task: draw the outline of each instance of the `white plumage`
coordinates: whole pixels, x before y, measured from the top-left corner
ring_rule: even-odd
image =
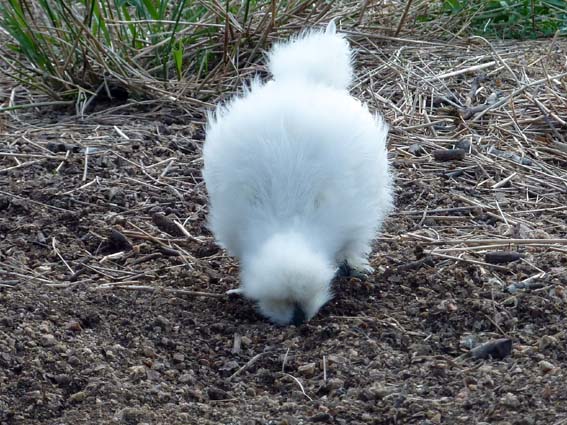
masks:
[[[313,317],[332,296],[330,285],[339,265],[346,261],[350,267],[358,271],[372,272],[367,259],[371,249],[370,244],[392,204],[391,182],[385,145],[387,128],[381,117],[371,114],[366,106],[347,93],[353,76],[350,46],[346,39],[337,32],[332,21],[325,31],[305,32],[287,42],[275,46],[269,55],[269,68],[275,79],[264,84],[254,80],[249,89],[210,116],[204,148],[204,176],[210,200],[209,222],[217,241],[241,262],[241,286],[238,292],[257,302],[260,312],[274,322],[280,324],[299,323]]]

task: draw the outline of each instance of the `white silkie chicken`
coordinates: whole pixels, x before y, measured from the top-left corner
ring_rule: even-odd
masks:
[[[346,264],[352,270],[365,273],[373,272],[367,259],[371,249],[371,243],[392,205],[391,181],[385,145],[388,130],[381,117],[371,114],[366,105],[349,95],[348,88],[353,79],[352,56],[349,44],[331,21],[325,31],[307,31],[286,42],[275,46],[269,54],[269,67],[274,79],[264,84],[255,80],[242,96],[238,96],[209,117],[204,152],[204,176],[210,200],[209,224],[218,242],[241,261],[241,288],[233,290],[256,302],[262,314],[277,324],[299,324],[312,318],[331,297],[331,282],[340,265]]]

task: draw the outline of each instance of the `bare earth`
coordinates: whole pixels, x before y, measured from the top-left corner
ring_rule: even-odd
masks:
[[[200,173],[203,117],[156,106],[112,109],[81,120],[68,111],[22,112],[0,114],[0,424],[362,424],[567,424],[567,246],[566,102],[565,41],[494,46],[500,58],[482,41],[449,46],[387,43],[377,51],[379,39],[359,38],[359,78],[353,92],[384,113],[392,126],[390,148],[397,178],[397,207],[376,243],[371,262],[376,271],[367,281],[342,278],[334,283],[336,297],[309,323],[299,328],[273,326],[262,319],[248,301],[223,295],[238,284],[238,265],[215,245],[205,226],[206,195]],[[512,340],[512,352],[477,358],[467,354],[471,348],[502,337]],[[503,250],[520,253],[521,259],[509,263],[487,264],[486,252]],[[464,147],[464,159],[445,161],[434,150]],[[467,118],[466,108],[495,101],[505,102]],[[442,75],[494,60],[494,66],[450,76]],[[0,103],[7,104],[13,85],[7,81],[0,86]],[[474,80],[484,71],[487,81]]]

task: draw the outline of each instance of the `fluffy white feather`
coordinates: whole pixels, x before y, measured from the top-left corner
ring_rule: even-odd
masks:
[[[354,269],[368,272],[372,270],[367,261],[371,243],[392,205],[391,181],[385,145],[388,130],[381,117],[371,114],[365,105],[348,94],[347,87],[352,78],[351,52],[347,41],[335,31],[333,22],[326,30],[306,32],[286,43],[277,45],[268,57],[274,80],[263,84],[256,80],[244,93],[209,117],[204,153],[204,176],[209,196],[210,226],[218,242],[241,261],[241,293],[257,302],[261,313],[277,324],[297,323],[311,318],[331,297],[330,284],[339,264],[345,261]]]
[[[331,20],[325,32],[319,31],[311,31],[300,34],[288,41],[274,46],[268,56],[268,66],[276,81],[281,81],[298,78],[314,83],[322,83],[338,89],[345,89],[351,84],[353,76],[351,49],[347,41],[341,34],[337,34],[335,23]]]

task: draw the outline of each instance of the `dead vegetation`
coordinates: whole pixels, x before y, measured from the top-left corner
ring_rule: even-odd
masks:
[[[206,195],[200,172],[204,108],[230,95],[248,78],[263,69],[258,61],[212,74],[203,91],[190,88],[194,101],[131,100],[121,105],[101,105],[79,118],[67,109],[14,108],[0,116],[0,422],[5,423],[215,423],[301,423],[499,424],[565,423],[567,401],[564,389],[567,367],[567,212],[567,72],[565,39],[503,43],[476,37],[439,41],[413,35],[407,29],[398,35],[376,29],[375,10],[363,1],[357,9],[323,8],[295,15],[287,26],[263,33],[267,42],[302,27],[322,24],[335,16],[350,16],[343,25],[357,51],[357,78],[352,92],[386,117],[391,126],[390,151],[396,172],[397,208],[378,239],[372,262],[377,271],[367,282],[337,280],[335,299],[303,328],[276,328],[262,320],[247,302],[223,294],[238,285],[237,265],[215,246],[205,225]],[[7,79],[1,83],[0,102],[9,107],[39,101]]]

